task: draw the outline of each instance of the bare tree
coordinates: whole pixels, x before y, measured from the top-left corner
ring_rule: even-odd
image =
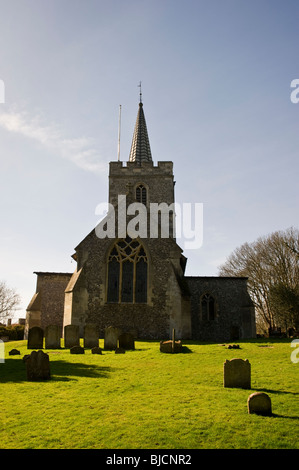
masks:
[[[4,281],[0,281],[0,320],[5,320],[14,314],[15,310],[17,310],[18,307],[20,303],[20,297],[17,292],[13,289],[8,287]]]
[[[256,308],[258,318],[269,328],[277,326],[296,326],[297,322],[297,292],[299,295],[299,231],[291,227],[285,231],[281,231],[275,232],[265,237],[261,237],[251,244],[247,243],[236,249],[219,269],[219,276],[243,276],[248,277],[248,289]]]

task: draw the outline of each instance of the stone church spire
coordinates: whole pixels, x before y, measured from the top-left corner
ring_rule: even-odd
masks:
[[[143,104],[141,100],[140,100],[138,112],[134,131],[131,148],[129,159],[129,161],[133,162],[137,162],[139,165],[143,162],[147,162],[152,161],[151,151],[150,146],[145,118],[143,108]]]

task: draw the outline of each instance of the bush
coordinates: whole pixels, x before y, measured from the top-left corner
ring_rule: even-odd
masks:
[[[23,340],[24,336],[24,326],[20,325],[15,325],[17,326],[8,327],[4,326],[0,326],[0,337],[5,336],[7,336],[8,337],[10,341],[21,340]]]

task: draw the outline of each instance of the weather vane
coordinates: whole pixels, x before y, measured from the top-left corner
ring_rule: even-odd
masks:
[[[140,103],[142,103],[142,94],[141,81],[140,81],[138,86],[140,89]]]

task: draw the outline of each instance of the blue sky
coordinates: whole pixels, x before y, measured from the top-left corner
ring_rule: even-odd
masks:
[[[117,159],[118,121],[119,105],[122,104],[121,161],[128,159],[138,107],[139,95],[138,82],[142,81],[144,109],[154,162],[171,159],[174,163],[177,202],[204,203],[203,245],[200,249],[186,251],[188,275],[217,275],[219,266],[236,247],[272,232],[298,226],[298,194],[299,104],[290,102],[291,81],[299,77],[298,40],[299,3],[291,0],[138,0],[0,0],[0,79],[5,85],[5,103],[0,103],[0,159],[1,183],[0,278],[22,295],[22,306],[15,318],[22,317],[37,285],[33,271],[73,272],[76,266],[71,257],[75,247],[97,223],[96,206],[108,198],[108,163]]]

